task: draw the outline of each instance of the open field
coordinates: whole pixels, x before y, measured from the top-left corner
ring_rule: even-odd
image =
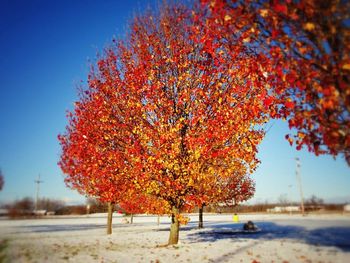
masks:
[[[5,255],[3,262],[152,262],[252,262],[297,262],[350,262],[350,215],[310,215],[303,217],[299,215],[281,215],[259,214],[240,215],[240,223],[232,223],[232,215],[224,215],[204,214],[204,220],[205,228],[201,230],[197,229],[197,215],[191,215],[191,222],[180,230],[180,242],[177,246],[162,247],[167,242],[170,219],[162,216],[159,227],[155,216],[135,216],[133,225],[122,223],[123,217],[119,215],[114,215],[113,234],[109,236],[105,235],[106,217],[105,213],[87,216],[63,217],[56,217],[41,219],[19,220],[0,220],[0,238],[1,243],[0,260]],[[252,219],[261,230],[255,233],[247,233],[241,230],[243,223]]]

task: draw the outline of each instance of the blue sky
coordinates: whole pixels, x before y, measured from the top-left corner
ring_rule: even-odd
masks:
[[[1,51],[0,76],[1,101],[0,108],[1,127],[0,132],[0,166],[5,177],[5,187],[0,193],[0,203],[28,196],[33,198],[35,194],[34,181],[40,173],[43,182],[39,196],[66,200],[70,202],[83,202],[85,198],[65,187],[62,174],[57,165],[60,152],[57,135],[63,132],[67,123],[66,110],[71,108],[76,98],[76,84],[86,80],[90,63],[103,48],[110,43],[113,36],[124,36],[128,21],[130,21],[135,13],[146,8],[150,1],[38,1],[4,1],[0,2],[0,45]],[[297,151],[290,147],[284,136],[288,131],[286,124],[276,120],[261,146],[259,155],[262,162],[255,175],[257,192],[252,202],[276,201],[280,195],[287,194],[289,199],[298,200],[299,194],[295,177],[295,156],[300,157],[302,164],[301,170],[304,191],[306,198],[313,194],[328,200],[341,200],[350,202],[350,170],[341,157],[336,160],[328,156],[316,157],[304,151]],[[151,7],[157,1],[151,1]]]

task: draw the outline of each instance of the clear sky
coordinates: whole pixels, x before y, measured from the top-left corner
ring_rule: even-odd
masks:
[[[90,63],[103,48],[110,43],[113,36],[122,37],[125,33],[128,23],[136,13],[150,5],[154,7],[155,1],[138,0],[134,1],[96,1],[56,1],[34,0],[30,1],[2,0],[0,4],[0,78],[1,99],[0,110],[0,166],[5,178],[5,187],[0,193],[0,204],[27,196],[34,197],[36,190],[34,181],[40,173],[42,181],[39,196],[65,200],[71,203],[85,201],[84,197],[65,187],[64,178],[57,164],[60,153],[57,135],[63,132],[67,123],[66,110],[71,109],[75,100],[77,100],[76,85],[86,79]],[[275,201],[282,195],[287,195],[288,199],[298,200],[299,195],[295,174],[295,157],[300,157],[302,165],[301,170],[304,194],[307,198],[313,194],[330,201],[350,201],[350,169],[342,158],[335,160],[328,156],[316,157],[304,151],[297,151],[290,147],[284,136],[288,132],[287,125],[281,121],[275,121],[261,146],[259,155],[262,162],[254,177],[256,181],[256,195],[251,202]]]

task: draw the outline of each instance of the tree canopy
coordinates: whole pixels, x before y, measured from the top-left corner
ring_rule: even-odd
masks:
[[[135,17],[129,25],[129,33],[124,41],[115,40],[98,58],[89,75],[87,87],[81,88],[74,110],[68,114],[69,123],[64,134],[59,136],[62,152],[59,164],[65,174],[67,185],[88,196],[94,196],[103,201],[122,204],[131,214],[138,211],[170,214],[172,219],[169,244],[177,244],[180,221],[184,220],[180,213],[180,209],[190,211],[195,207],[210,203],[229,202],[236,204],[248,199],[254,194],[255,186],[250,176],[260,163],[257,157],[258,147],[265,134],[265,125],[272,118],[287,118],[290,128],[296,129],[296,135],[285,135],[291,144],[295,143],[300,150],[303,145],[316,154],[343,154],[350,164],[349,62],[349,23],[347,19],[350,4],[345,1],[274,1],[252,0],[244,1],[204,0],[191,7],[179,4],[163,4],[157,12],[148,11]]]
[[[269,100],[267,104],[276,103],[276,111],[271,111],[271,116],[278,118],[287,118],[290,128],[296,130],[295,134],[285,136],[291,144],[295,143],[298,150],[305,146],[316,155],[320,154],[343,155],[350,165],[350,94],[349,77],[350,65],[349,54],[350,24],[348,16],[350,12],[350,1],[329,0],[325,1],[310,0],[306,1],[267,1],[261,0],[233,1],[216,0],[212,1],[202,1],[202,11],[198,13],[202,20],[202,26],[212,33],[206,36],[206,41],[212,43],[219,41],[236,44],[232,39],[239,39],[253,50],[267,56],[268,60],[259,61],[265,72],[261,77],[266,77],[266,84],[272,87],[278,95],[276,101]],[[235,45],[231,48],[236,49]]]

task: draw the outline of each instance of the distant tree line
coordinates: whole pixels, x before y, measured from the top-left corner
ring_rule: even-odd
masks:
[[[43,198],[38,200],[38,208],[56,215],[78,215],[100,213],[106,213],[108,209],[107,204],[94,198],[89,198],[86,200],[86,204],[74,205],[67,205],[64,201],[47,198]],[[271,209],[277,206],[297,206],[300,204],[296,202],[290,202],[281,198],[275,203],[267,203],[269,202],[254,204],[241,204],[236,206],[224,204],[220,205],[211,205],[203,207],[203,212],[208,213],[265,213],[267,209]],[[34,213],[35,203],[33,199],[29,197],[25,197],[8,204],[2,205],[2,209],[7,209],[10,218],[23,218],[34,217]],[[344,204],[339,204],[325,203],[323,199],[313,195],[305,200],[306,212],[325,211],[334,212],[339,211],[343,211]],[[118,205],[115,205],[115,211],[125,214],[129,213]],[[199,213],[198,208],[192,212]]]
[[[24,197],[24,198],[17,200],[14,201],[14,202],[3,205],[2,207],[8,211],[8,215],[12,218],[23,217],[29,217],[34,215],[35,205],[35,203],[33,199],[29,197]],[[54,214],[65,206],[64,202],[60,200],[51,199],[47,198],[43,198],[38,200],[38,204],[37,205],[38,209],[43,210],[41,211],[53,212]]]
[[[71,205],[67,205],[64,201],[48,198],[42,198],[38,200],[37,209],[43,211],[43,214],[68,215],[80,215],[90,213],[103,213],[107,212],[107,207],[106,203],[103,203],[96,199],[90,198],[87,199],[86,204]],[[31,217],[35,216],[35,201],[29,197],[25,197],[14,201],[13,202],[2,205],[1,208],[6,210],[10,218],[16,218]]]

